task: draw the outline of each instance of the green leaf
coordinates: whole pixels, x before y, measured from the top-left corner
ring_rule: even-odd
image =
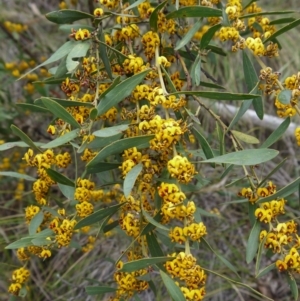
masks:
[[[76,106],[88,107],[92,108],[93,106],[93,104],[92,103],[84,102],[69,100],[68,100],[57,98],[48,97],[48,98],[64,107],[72,107]],[[42,101],[44,97],[42,97],[36,100],[35,99],[35,104],[42,105],[43,105],[43,101]]]
[[[2,171],[4,172],[0,172],[0,176],[5,176],[17,178],[26,180],[31,181],[36,181],[36,178],[34,178],[28,175],[19,173],[18,172],[8,171]]]
[[[147,225],[143,228],[140,235],[145,235],[156,228],[156,225],[158,228],[165,227],[162,225],[157,225],[159,224],[155,221],[161,221],[162,216],[160,211],[152,218],[149,213],[147,216],[147,213],[144,211],[145,216],[148,220],[149,221]]]
[[[237,277],[240,278],[239,274],[238,274],[236,269],[227,259],[222,256],[210,246],[208,242],[202,237],[201,239],[201,243],[204,243],[208,249],[216,255],[220,261],[222,261],[225,266],[229,268],[232,272],[234,272]]]
[[[100,130],[93,132],[93,135],[97,137],[108,137],[121,133],[129,128],[129,124],[121,124],[123,125],[111,126],[113,127],[104,128]]]
[[[69,112],[65,110],[65,108],[56,102],[49,98],[43,97],[42,96],[42,101],[45,106],[57,117],[60,118],[66,122],[70,124],[76,128],[80,128],[81,126]]]
[[[50,178],[56,182],[65,185],[74,187],[75,186],[74,181],[73,181],[60,173],[50,168],[49,167],[46,171]]]
[[[107,208],[101,209],[97,211],[85,218],[84,218],[75,225],[74,230],[79,229],[86,226],[90,226],[91,225],[99,222],[106,217],[115,213],[119,210],[119,208],[125,204],[126,203],[121,203]]]
[[[186,299],[183,294],[179,287],[171,277],[167,274],[161,270],[160,269],[160,273],[162,280],[164,283],[167,289],[167,290],[173,301],[186,301]]]
[[[168,14],[166,16],[167,19],[178,18],[184,18],[193,17],[197,18],[206,17],[221,17],[222,15],[222,10],[217,9],[203,6],[189,6],[187,7],[183,7]]]
[[[251,105],[253,100],[251,99],[249,100],[244,100],[241,105],[238,111],[232,120],[229,126],[228,127],[227,131],[231,130],[235,124],[236,124],[249,108]]]
[[[155,216],[154,218],[148,213],[144,210],[142,210],[142,212],[147,221],[151,224],[160,229],[164,231],[168,231],[169,233],[170,229],[169,228],[163,225],[157,221],[155,220]],[[156,215],[156,218],[160,216],[158,215]]]
[[[289,14],[294,13],[296,12],[291,10],[289,11],[268,11],[253,13],[244,15],[239,17],[241,19],[250,18],[258,16],[267,15],[274,15]]]
[[[280,169],[285,162],[286,162],[287,158],[286,158],[282,160],[272,171],[268,173],[265,177],[259,184],[257,187],[258,188],[263,186],[265,182],[266,183],[269,180],[274,173],[276,173],[276,171]]]
[[[65,24],[84,19],[91,18],[89,19],[94,19],[94,16],[90,14],[76,10],[62,9],[64,10],[54,11],[49,13],[45,15],[48,20],[54,23],[59,24]]]
[[[134,88],[143,80],[145,76],[149,73],[150,69],[147,69],[123,81],[119,84],[102,98],[97,108],[98,112],[98,115],[101,115],[108,111],[111,108],[116,105],[125,98],[129,96]]]
[[[205,49],[207,47],[214,36],[217,30],[218,31],[222,26],[222,24],[216,24],[208,29],[208,31],[206,31],[202,37],[201,41],[200,42],[200,49]]]
[[[17,136],[29,146],[34,150],[40,153],[41,152],[40,150],[30,138],[20,129],[14,125],[10,125],[12,126],[10,127],[13,133]]]
[[[60,190],[65,197],[70,200],[74,200],[75,187],[73,186],[66,185],[59,183],[57,184]]]
[[[77,42],[77,43],[72,49],[67,56],[66,63],[66,67],[68,72],[73,72],[79,65],[80,64],[79,61],[75,61],[72,59],[77,58],[85,57],[87,53],[90,48],[90,42],[88,41],[84,41],[82,42]]]
[[[260,147],[261,148],[267,148],[274,144],[275,142],[279,140],[286,131],[288,128],[290,124],[290,117],[287,117],[278,127],[263,143]]]
[[[88,295],[98,295],[107,293],[111,292],[115,292],[117,290],[116,288],[101,286],[88,286],[84,288],[86,289],[85,290]]]
[[[118,134],[113,136],[107,137],[99,137],[101,138],[96,137],[94,140],[87,144],[90,149],[98,149],[107,146],[116,141],[120,139],[123,135],[124,134]]]
[[[278,198],[284,198],[292,194],[297,191],[298,191],[300,181],[300,177],[298,177],[298,178],[274,194],[264,198],[259,199],[256,203],[269,202],[267,201],[275,200]]]
[[[268,161],[272,159],[276,156],[278,155],[279,151],[271,149],[267,149],[266,148],[262,149],[251,149],[239,151],[212,158],[208,160],[201,161],[201,163],[223,163],[239,165],[254,165],[262,163]]]
[[[280,35],[300,25],[300,19],[298,19],[285,26],[276,31],[268,38],[264,41],[263,42],[264,44],[268,42],[268,41],[272,41]],[[281,13],[283,13],[282,11]]]
[[[137,178],[141,172],[143,168],[143,164],[141,163],[139,163],[130,170],[126,176],[124,180],[123,188],[124,194],[127,199],[131,193],[132,189],[134,186]]]
[[[164,254],[159,243],[158,242],[156,236],[154,232],[150,232],[146,234],[147,245],[148,245],[150,253],[152,257],[163,257],[164,255]]]
[[[177,92],[176,87],[175,88],[174,84],[171,79],[169,74],[163,66],[162,64],[161,66],[162,72],[164,76],[167,81],[169,90],[171,92]]]
[[[140,148],[138,147],[145,147],[149,146],[149,142],[152,138],[153,140],[154,135],[147,135],[143,136],[140,136],[127,138],[121,139],[123,140],[116,141],[105,147],[86,165],[87,169],[98,163],[99,163],[110,155],[119,154],[125,150],[126,149],[134,147]]]
[[[105,37],[103,31],[100,36],[100,41],[102,41],[103,42],[99,44],[99,54],[102,61],[104,65],[106,71],[110,79],[113,79],[113,75],[112,73],[111,66],[107,53],[107,48],[105,45]]]
[[[121,52],[119,51],[114,47],[112,47],[103,42],[99,40],[98,43],[103,45],[108,48],[118,56],[122,58],[122,60],[124,60],[128,58],[128,57]],[[129,17],[133,17],[132,15]]]
[[[157,32],[158,28],[157,27],[158,18],[158,14],[163,8],[166,5],[167,1],[167,0],[158,5],[151,14],[150,16],[149,23],[151,30]]]
[[[226,89],[222,86],[217,84],[207,82],[201,81],[200,86],[211,88],[218,89]]]
[[[53,244],[53,241],[49,240],[46,238],[33,238],[35,239],[31,239],[33,240],[31,241],[33,245],[38,246],[43,246]]]
[[[122,164],[120,163],[114,163],[100,162],[96,164],[91,166],[87,166],[86,169],[86,173],[89,174],[97,174],[105,171],[112,170],[117,168]]]
[[[30,73],[31,73],[35,70],[41,67],[57,61],[61,59],[69,53],[73,48],[76,44],[76,41],[69,41],[64,44],[53,54],[45,61],[39,65],[22,75],[19,79],[23,78]]]
[[[226,52],[221,48],[214,45],[210,45],[212,44],[209,45],[205,48],[207,49],[214,53],[218,54],[222,56],[227,56]]]
[[[200,28],[202,24],[202,21],[200,20],[198,20],[193,26],[183,37],[179,42],[175,48],[175,52],[176,51],[183,47],[190,42],[193,37],[195,34]],[[200,60],[201,62],[201,59]]]
[[[51,141],[46,144],[42,145],[41,148],[49,149],[57,147],[63,145],[76,138],[77,136],[78,138],[79,130],[77,129],[74,130],[69,132]]]
[[[110,92],[115,89],[116,86],[120,83],[121,79],[121,77],[119,76],[117,76],[106,90],[102,93],[101,94],[99,98],[99,102],[100,101],[104,98],[104,96]]]
[[[199,143],[200,144],[207,160],[208,159],[214,158],[214,155],[212,150],[210,146],[204,136],[194,127],[193,128],[193,134],[194,134],[196,139]]]
[[[260,266],[262,257],[263,249],[264,251],[264,246],[266,239],[266,237],[263,237],[265,238],[261,240],[259,244],[256,260],[255,267],[255,273],[257,278],[258,272],[259,274]],[[257,208],[257,206],[254,207]],[[254,223],[253,224],[254,226]]]
[[[289,18],[283,18],[270,21],[269,25],[276,25],[281,24],[290,23],[296,20],[296,19],[292,17],[287,17]]]
[[[265,275],[275,268],[276,268],[276,263],[274,262],[258,272],[256,276],[256,278],[259,278]]]
[[[170,95],[181,95],[179,94],[193,95],[205,98],[218,100],[222,101],[229,100],[233,101],[238,100],[243,100],[255,98],[260,96],[261,95],[233,93],[221,92],[201,91],[181,91],[174,93],[170,93]]]
[[[30,222],[29,227],[29,235],[33,235],[36,234],[37,230],[42,223],[44,218],[44,215],[42,211],[39,211],[32,219]]]
[[[246,254],[246,262],[249,264],[254,258],[257,252],[259,244],[259,237],[260,233],[261,225],[259,221],[256,221],[250,233],[250,235],[247,243]]]
[[[24,103],[20,103],[18,104],[19,103],[15,104],[22,109],[22,110],[27,111],[27,110],[32,112],[49,113],[49,110],[43,107],[38,106],[36,105]]]
[[[128,273],[142,269],[147,268],[152,265],[159,263],[162,263],[174,259],[174,257],[165,256],[165,257],[144,258],[138,260],[132,261],[125,263],[124,264],[122,268],[117,271],[121,272],[128,272]]]
[[[294,277],[291,273],[288,273],[286,279],[287,277],[287,281],[291,290],[292,295],[295,301],[299,300],[298,299],[299,294],[298,287],[296,281]]]
[[[248,91],[253,91],[253,93],[257,93],[257,90],[253,90],[257,85],[259,81],[259,79],[256,72],[254,67],[251,61],[247,55],[245,51],[243,51],[243,66],[245,79],[248,90]],[[261,96],[260,96],[253,99],[253,103],[254,109],[258,117],[262,120],[264,114],[263,101]]]
[[[231,132],[233,133],[235,137],[244,142],[250,144],[256,144],[260,143],[258,139],[255,137],[238,131],[232,130]]]
[[[290,104],[291,99],[292,95],[292,91],[287,89],[281,91],[280,92],[277,97],[278,101],[282,104],[286,105]]]
[[[129,5],[128,7],[124,8],[123,12],[124,10],[124,12],[132,9],[136,7],[140,4],[146,1],[147,0],[137,0],[139,1],[134,1],[133,4]]]
[[[23,238],[12,243],[5,247],[5,249],[16,249],[25,247],[30,246],[32,245],[32,241],[31,243],[32,237],[26,237],[24,238]]]
[[[190,72],[192,80],[192,84],[196,86],[198,86],[200,85],[201,73],[201,56],[198,54],[196,58],[194,63],[192,65],[191,72]]]
[[[0,151],[5,151],[14,147],[26,147],[26,149],[29,145],[26,143],[22,141],[13,141],[15,142],[11,142],[5,143],[0,145]],[[42,145],[44,143],[36,142],[35,145],[38,146]]]

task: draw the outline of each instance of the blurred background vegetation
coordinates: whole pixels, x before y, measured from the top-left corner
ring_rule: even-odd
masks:
[[[16,104],[23,103],[31,103],[41,95],[59,96],[58,86],[44,86],[32,83],[47,77],[49,72],[44,68],[38,69],[31,78],[17,80],[20,75],[47,58],[66,40],[69,35],[58,31],[58,26],[47,21],[43,14],[60,8],[63,4],[56,0],[43,1],[39,0],[34,1],[0,0],[0,130],[0,140],[7,142],[20,140],[11,133],[10,125],[15,124],[30,136],[33,141],[45,141],[50,139],[46,132],[51,116],[30,113]],[[119,232],[115,235],[104,239],[100,237],[93,250],[88,253],[83,253],[80,248],[68,248],[57,251],[50,259],[43,261],[37,258],[30,263],[32,275],[29,285],[29,293],[24,300],[104,300],[102,296],[87,296],[83,287],[89,284],[107,283],[112,277],[115,260],[128,243],[121,236]],[[233,202],[238,199],[237,193],[244,183],[225,187],[233,179],[229,178],[226,183],[212,183],[206,188],[194,197],[206,211],[219,214],[205,217],[208,234],[207,238],[213,248],[217,250],[237,268],[241,276],[240,280],[275,300],[286,301],[291,300],[288,286],[276,269],[257,281],[254,276],[254,264],[246,265],[245,260],[245,249],[248,236],[251,229],[247,214],[247,205]],[[24,208],[32,202],[31,185],[20,180],[0,177],[0,204],[1,208],[0,229],[0,250],[1,254],[0,273],[0,300],[9,300],[7,288],[12,270],[20,266],[13,250],[3,250],[7,244],[20,238],[28,231],[24,221]],[[246,92],[243,78],[241,53],[234,54],[229,51],[227,57],[220,60],[212,55],[208,56],[205,68],[222,85],[229,91],[242,93]],[[280,37],[279,40],[283,47],[279,57],[265,63],[282,74],[282,78],[297,73],[300,65],[299,27]],[[243,301],[260,300],[245,288],[237,286],[209,273],[207,284],[207,295],[206,300],[219,301],[239,300]],[[295,147],[294,136],[285,135],[273,148],[281,150],[283,156],[288,158],[284,168],[273,176],[274,183],[279,187],[291,182],[299,173],[300,152]],[[14,148],[8,152],[0,152],[0,170],[26,171],[21,159],[26,149]],[[200,249],[197,255],[207,268],[225,276],[235,278],[234,274],[227,269],[216,257],[205,249]],[[299,10],[299,1],[264,0],[257,4],[270,11]],[[241,122],[239,131],[257,136],[262,142],[272,131],[267,127],[259,126],[253,121]],[[212,139],[216,136],[214,121],[205,116],[201,116],[203,130]],[[289,212],[287,217],[296,219],[299,214],[299,204],[296,196],[290,196],[288,204]],[[69,8],[76,8],[89,12],[95,1],[80,1],[65,1]],[[283,159],[279,157],[274,161],[260,166],[258,173],[265,175]],[[272,102],[265,96],[265,113],[275,117],[276,111]],[[156,300],[167,300],[164,287],[157,287],[158,293]],[[202,175],[220,172],[206,166],[199,171]],[[154,296],[147,291],[139,299],[144,300],[154,300]],[[272,261],[265,258],[265,266]],[[299,119],[293,119],[295,123],[300,124]],[[223,107],[219,115],[225,114]],[[294,17],[299,18],[298,12]]]

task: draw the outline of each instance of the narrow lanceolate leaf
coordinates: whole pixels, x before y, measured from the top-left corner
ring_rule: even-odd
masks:
[[[236,276],[240,278],[239,274],[238,274],[236,269],[227,259],[222,256],[210,246],[208,242],[203,238],[201,238],[201,243],[204,243],[219,259],[220,260],[224,263],[226,267],[228,267],[231,271],[235,273]]]
[[[111,108],[116,105],[125,98],[129,96],[134,88],[141,82],[150,71],[150,69],[149,69],[136,74],[129,78],[123,81],[119,84],[102,98],[97,108],[98,112],[98,115],[101,115],[108,111]]]
[[[269,149],[250,149],[248,150],[244,150],[235,152],[212,158],[208,160],[201,161],[201,163],[222,163],[238,165],[253,165],[260,164],[262,163],[270,160],[277,156],[279,152],[277,150]]]
[[[5,151],[12,148],[17,147],[26,147],[30,146],[26,143],[22,141],[16,141],[14,142],[8,142],[0,145],[0,151]],[[35,146],[39,146],[43,144],[41,143],[37,142],[39,143],[35,143]]]
[[[124,194],[126,198],[130,195],[133,187],[134,187],[136,180],[143,168],[143,164],[141,163],[139,163],[130,170],[126,176],[124,180],[123,189]]]
[[[88,295],[98,295],[107,293],[111,292],[115,292],[117,290],[116,288],[101,286],[88,286],[84,288],[86,289],[85,290]]]
[[[257,278],[258,272],[259,274],[260,266],[262,257],[263,249],[264,251],[264,246],[266,239],[266,237],[263,237],[265,238],[261,240],[259,244],[256,260],[255,267],[255,273]],[[257,208],[257,206],[254,207]],[[254,226],[254,223],[253,224]]]
[[[91,166],[86,167],[86,173],[89,174],[97,174],[106,171],[115,169],[119,167],[123,163],[112,163],[104,162],[100,162],[96,164]]]
[[[164,255],[164,254],[159,243],[158,242],[155,233],[151,232],[150,232],[146,234],[147,245],[148,245],[150,253],[152,257],[163,257]]]
[[[243,51],[243,66],[245,79],[248,90],[249,91],[253,91],[253,90],[257,85],[259,81],[259,79],[256,72],[254,67],[251,61],[247,55],[245,51]],[[257,115],[260,119],[263,119],[264,111],[263,105],[263,101],[261,95],[259,95],[259,96],[253,99],[253,103],[254,109]],[[254,93],[258,92],[254,89]]]
[[[63,120],[76,128],[80,128],[81,127],[80,125],[70,113],[62,106],[56,102],[49,98],[43,97],[42,100],[43,104],[57,117],[62,119]]]
[[[77,43],[69,53],[67,56],[66,63],[66,67],[68,72],[73,72],[79,65],[80,64],[79,61],[73,59],[80,58],[86,56],[87,53],[90,48],[90,42],[88,41],[84,41],[82,42],[77,42]]]
[[[36,178],[30,176],[25,174],[17,173],[19,172],[7,171],[2,171],[4,172],[0,172],[0,176],[5,176],[17,178],[22,179],[29,181],[36,181]]]
[[[272,21],[268,24],[271,25],[276,25],[281,24],[290,23],[296,20],[295,18],[291,17],[289,18],[282,18],[275,20]]]
[[[24,74],[18,79],[20,79],[24,77],[28,74],[41,67],[57,61],[61,59],[67,55],[73,48],[76,44],[76,41],[69,41],[64,44],[53,54],[45,61],[39,65],[34,68],[30,70]]]
[[[58,182],[58,186],[60,190],[65,197],[70,200],[74,200],[75,187],[73,186],[66,185],[59,183]]]
[[[205,155],[206,159],[210,159],[214,157],[213,151],[212,150],[209,144],[203,135],[194,127],[193,130],[193,134],[194,134],[196,139],[199,143],[200,144],[203,151]]]
[[[289,11],[269,11],[253,13],[244,15],[239,18],[242,19],[246,19],[258,16],[267,15],[276,15],[289,14],[294,13],[296,12],[291,10]]]
[[[281,138],[284,133],[285,133],[288,128],[290,124],[290,117],[287,117],[279,126],[264,142],[260,147],[261,148],[265,148],[269,147]]]
[[[65,10],[55,11],[51,12],[45,15],[48,20],[54,23],[59,24],[65,24],[80,20],[89,18],[93,20],[94,16],[90,14],[83,12],[75,10],[63,9]]]
[[[128,272],[128,273],[142,269],[147,268],[158,263],[162,263],[174,259],[174,257],[165,256],[165,257],[146,258],[124,263],[123,267],[119,270],[117,271],[124,272]]]
[[[77,106],[90,107],[90,108],[94,106],[92,105],[94,104],[86,102],[74,101],[57,98],[49,97],[51,100],[56,102],[62,106],[65,107],[72,107]],[[45,97],[43,97],[36,99],[35,102],[36,105],[43,105],[43,101],[41,100]]]
[[[50,178],[56,182],[65,185],[74,187],[75,186],[74,181],[73,181],[60,173],[50,168],[49,167],[46,171]]]
[[[110,79],[113,79],[113,75],[112,73],[111,66],[108,55],[107,54],[107,48],[105,45],[105,37],[103,31],[100,36],[100,41],[104,42],[100,44],[99,45],[99,54],[102,61],[104,65],[106,71]]]
[[[198,54],[195,61],[194,62],[191,69],[191,73],[192,83],[194,86],[198,86],[200,85],[201,75],[201,56]]]
[[[292,96],[292,91],[287,89],[284,90],[283,90],[278,94],[277,98],[280,103],[286,105],[290,104]]]
[[[298,26],[299,24],[300,26],[300,19],[298,19],[294,21],[278,30],[273,33],[270,37],[266,39],[263,43],[268,43],[266,42],[271,41],[278,37],[280,35]]]
[[[259,221],[256,221],[250,233],[250,235],[247,243],[246,254],[246,262],[249,264],[254,258],[257,252],[259,244],[259,237],[260,233],[261,225]]]
[[[223,101],[229,100],[233,101],[240,100],[252,99],[260,96],[261,95],[253,94],[246,94],[232,93],[220,92],[200,91],[182,91],[178,92],[169,94],[172,95],[181,95],[179,94],[193,95],[210,99],[218,100]]]
[[[154,10],[151,14],[150,16],[149,23],[151,30],[157,32],[158,28],[157,21],[158,23],[158,14],[163,8],[166,5],[167,1],[163,1],[165,2],[160,3]]]
[[[57,147],[65,144],[74,139],[78,136],[79,132],[79,130],[77,129],[72,131],[71,131],[43,145],[40,147],[43,148],[48,149]]]
[[[38,152],[42,152],[40,150],[30,138],[20,129],[14,125],[11,125],[11,129],[13,133],[17,136],[29,146],[34,150]]]
[[[238,131],[232,130],[231,132],[233,133],[235,137],[244,142],[250,144],[258,144],[259,142],[259,140],[255,137]]]
[[[125,204],[126,203],[122,203],[117,205],[102,209],[99,210],[95,212],[89,216],[83,219],[77,223],[74,229],[79,229],[86,226],[89,226],[98,222],[99,222],[106,217],[115,213],[119,210],[119,208]]]
[[[253,100],[251,99],[249,100],[244,100],[240,107],[238,111],[231,122],[228,128],[228,131],[232,129],[234,125],[238,122],[249,108],[251,105]]]
[[[152,138],[153,140],[154,135],[148,135],[144,136],[140,136],[127,138],[121,139],[123,140],[116,141],[105,147],[86,165],[87,167],[88,168],[98,163],[99,163],[108,157],[108,156],[120,153],[129,148],[135,147],[139,148],[140,147],[146,148],[145,147],[149,146],[149,142]]]
[[[276,264],[275,262],[273,263],[259,271],[256,276],[256,278],[259,278],[265,275],[271,271],[272,270],[276,268]]]
[[[121,124],[123,125],[111,126],[113,127],[104,128],[100,130],[93,132],[93,135],[97,137],[109,137],[123,132],[124,131],[128,129],[129,125],[130,124]]]
[[[205,32],[201,39],[200,44],[200,49],[205,49],[207,47],[214,36],[217,30],[218,31],[222,26],[222,24],[217,24],[209,28],[207,32]]]
[[[36,105],[24,103],[19,103],[21,104],[16,104],[18,108],[19,107],[25,111],[37,112],[44,113],[49,113],[49,110],[47,109]]]
[[[12,243],[5,247],[5,249],[14,249],[23,248],[29,246],[33,245],[32,244],[31,240],[34,238],[30,237],[26,237],[24,238],[23,238]]]
[[[160,273],[162,280],[164,283],[166,287],[169,294],[173,301],[185,301],[186,299],[183,294],[179,287],[171,277],[167,274],[161,270],[160,269]]]
[[[298,287],[296,281],[294,277],[291,273],[288,273],[286,277],[293,297],[295,301],[299,300],[298,299],[299,294]]]
[[[257,203],[261,203],[266,202],[277,199],[278,198],[284,198],[292,194],[298,190],[300,182],[300,177],[298,177],[298,178],[274,194],[264,198],[262,198],[257,201]]]
[[[147,212],[144,210],[142,210],[143,215],[149,223],[160,229],[165,231],[169,231],[170,229],[160,223],[153,217]]]
[[[39,211],[32,219],[30,222],[29,227],[29,235],[33,235],[36,234],[37,230],[43,221],[44,217],[44,215],[42,211]]]
[[[177,18],[183,18],[194,17],[198,18],[205,17],[221,17],[222,15],[222,10],[207,7],[203,6],[187,6],[189,7],[184,7],[167,14],[166,18],[168,19]]]
[[[187,44],[188,44],[195,34],[200,28],[202,24],[202,23],[199,19],[188,32],[183,37],[179,42],[175,48],[175,50],[178,50],[183,47]]]
[[[140,0],[136,1],[133,1],[133,4],[129,5],[128,7],[124,8],[123,12],[124,10],[124,12],[132,9],[136,7],[140,4],[146,1],[147,0]]]

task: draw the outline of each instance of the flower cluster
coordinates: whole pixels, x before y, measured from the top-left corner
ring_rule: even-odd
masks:
[[[12,294],[17,296],[19,293],[23,285],[28,279],[30,275],[30,274],[29,270],[23,267],[13,271],[12,278],[12,282],[8,289],[8,291]]]
[[[184,295],[187,300],[195,301],[196,300],[198,301],[203,299],[205,295],[205,289],[203,286],[206,281],[206,275],[201,267],[196,262],[196,258],[192,255],[181,252],[177,254],[175,253],[170,256],[175,257],[175,259],[166,262],[165,266],[168,273],[173,277],[177,278],[184,283],[180,288]]]

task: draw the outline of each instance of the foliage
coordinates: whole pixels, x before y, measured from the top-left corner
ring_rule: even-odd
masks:
[[[273,299],[253,288],[249,281],[243,281],[244,270],[258,278],[276,269],[285,276],[294,300],[298,299],[296,275],[300,273],[300,243],[296,219],[287,214],[286,200],[299,190],[300,179],[297,175],[285,186],[272,177],[284,165],[285,159],[265,175],[258,173],[258,168],[279,156],[284,157],[284,152],[276,143],[289,128],[293,117],[300,114],[298,105],[300,74],[290,74],[284,78],[270,67],[284,46],[277,39],[300,24],[300,19],[285,16],[293,11],[264,11],[255,1],[245,4],[238,0],[218,1],[167,1],[162,2],[101,0],[92,11],[76,9],[76,0],[70,10],[65,2],[61,2],[59,10],[47,13],[46,17],[50,22],[58,24],[66,39],[49,58],[34,62],[29,51],[27,61],[3,63],[3,70],[24,83],[26,98],[18,107],[30,115],[47,116],[47,127],[43,137],[54,137],[50,142],[26,133],[18,121],[16,126],[3,117],[13,136],[6,131],[0,149],[5,155],[13,147],[25,147],[23,154],[16,152],[11,159],[4,157],[0,176],[19,179],[13,200],[20,200],[29,192],[34,200],[25,208],[25,221],[29,233],[6,245],[6,250],[15,250],[18,259],[24,266],[13,270],[8,290],[12,295],[24,297],[36,288],[27,285],[31,278],[30,265],[36,256],[49,263],[58,250],[76,248],[96,258],[98,253],[91,253],[99,241],[103,244],[121,234],[123,240],[116,240],[118,257],[114,259],[114,271],[106,283],[86,286],[86,295],[109,295],[112,300],[128,300],[151,290],[157,300],[166,294],[174,300],[201,300],[215,291],[217,286],[209,284],[209,276],[225,279],[233,288],[244,287],[256,300]],[[223,219],[219,208],[207,212],[201,194],[227,182],[228,187],[236,186],[235,202],[248,220],[238,226],[248,239],[243,262],[256,262],[253,272],[226,258],[219,244],[211,241],[211,227]],[[258,118],[264,121],[266,107],[271,100],[279,117],[285,119],[270,135],[262,140],[240,130],[241,120],[252,104]],[[242,56],[243,88],[237,92],[225,86],[209,67],[222,61],[224,56]],[[229,121],[211,107],[212,101],[229,102],[239,106],[236,115]],[[27,29],[25,25],[6,22],[1,25],[14,42]],[[214,254],[226,271],[222,273],[204,259]],[[300,126],[295,131],[295,148],[300,145]],[[208,118],[213,124],[213,131],[204,124]],[[236,241],[227,241],[231,248],[237,248]],[[270,254],[274,255],[266,266],[262,266]],[[233,72],[238,72],[237,66],[227,66]]]

